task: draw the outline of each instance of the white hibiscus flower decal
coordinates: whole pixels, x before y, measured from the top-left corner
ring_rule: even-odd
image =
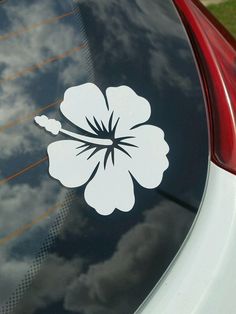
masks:
[[[91,83],[69,88],[65,93],[64,99],[60,107],[62,114],[78,128],[78,134],[63,129],[60,122],[53,119],[49,119],[45,116],[35,117],[35,122],[53,134],[63,133],[74,139],[57,141],[48,146],[49,166],[49,172],[52,177],[60,181],[63,186],[70,188],[79,187],[87,183],[84,194],[86,202],[98,212],[103,215],[110,215],[116,208],[126,213],[133,208],[135,200],[133,179],[137,181],[142,187],[149,189],[156,188],[162,181],[163,173],[169,166],[167,155],[169,148],[164,138],[164,132],[158,127],[144,123],[151,117],[151,107],[147,100],[139,96],[128,86],[111,87],[106,90],[106,100],[98,87]]]

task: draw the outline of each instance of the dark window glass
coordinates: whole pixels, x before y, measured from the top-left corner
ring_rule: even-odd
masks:
[[[5,0],[0,2],[0,205],[0,304],[2,313],[33,314],[124,314],[133,313],[147,296],[163,274],[177,253],[193,222],[201,201],[206,179],[208,163],[208,139],[206,117],[203,97],[196,67],[188,39],[171,0],[108,0],[52,1]],[[134,182],[136,202],[133,210],[128,213],[116,212],[106,217],[98,215],[84,200],[84,187],[69,190],[48,175],[47,145],[59,139],[66,139],[63,135],[54,137],[38,128],[33,121],[34,116],[44,114],[63,122],[63,127],[74,128],[60,113],[59,108],[65,89],[92,81],[105,93],[106,87],[126,85],[150,102],[152,114],[148,123],[160,127],[165,133],[165,138],[170,148],[168,155],[169,167],[165,172],[161,185],[157,189],[147,190]]]

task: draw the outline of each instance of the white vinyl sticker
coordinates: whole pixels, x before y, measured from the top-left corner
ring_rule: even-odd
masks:
[[[164,138],[164,131],[156,126],[144,123],[151,117],[151,106],[145,98],[138,96],[129,86],[109,87],[106,91],[106,99],[97,86],[91,83],[87,83],[79,86],[72,87],[66,90],[63,101],[60,106],[61,113],[78,128],[76,133],[62,128],[62,123],[54,119],[50,119],[44,115],[35,117],[35,122],[40,126],[55,135],[62,133],[71,139],[62,140],[51,143],[47,150],[49,158],[49,174],[54,178],[60,181],[63,186],[70,188],[76,188],[86,184],[84,195],[87,204],[94,208],[100,215],[109,215],[116,209],[127,212],[133,208],[135,203],[134,180],[143,187],[149,189],[155,188],[161,183],[164,171],[170,166],[166,156],[169,151],[169,147]]]

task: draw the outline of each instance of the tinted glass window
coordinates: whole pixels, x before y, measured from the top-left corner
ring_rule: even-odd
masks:
[[[153,0],[113,0],[47,1],[7,0],[0,2],[0,136],[1,153],[0,162],[0,301],[2,313],[49,314],[67,314],[71,313],[90,314],[133,313],[147,296],[165,271],[178,251],[194,220],[201,201],[205,185],[208,162],[208,136],[204,102],[198,75],[189,43],[176,11],[171,1]],[[36,115],[44,115],[61,121],[64,129],[76,132],[77,128],[60,113],[60,104],[67,88],[90,82],[96,84],[105,95],[106,88],[126,85],[151,103],[151,116],[147,123],[160,127],[165,133],[165,139],[170,149],[168,154],[169,166],[165,172],[161,184],[155,189],[145,189],[133,179],[135,198],[134,208],[127,213],[116,210],[110,216],[100,216],[84,199],[84,186],[73,189],[65,188],[48,174],[48,163],[47,146],[54,141],[67,139],[65,135],[60,134],[55,137],[36,126],[33,120]],[[147,166],[140,163],[141,170]]]

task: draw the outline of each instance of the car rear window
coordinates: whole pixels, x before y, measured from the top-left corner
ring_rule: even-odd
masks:
[[[50,314],[54,313],[61,314],[77,313],[82,314],[127,314],[135,311],[155,286],[179,250],[194,221],[201,202],[206,181],[209,154],[207,125],[204,101],[195,62],[187,36],[172,2],[168,0],[112,0],[48,1],[6,0],[0,2],[0,217],[0,301],[1,313]],[[168,156],[169,166],[164,173],[162,183],[156,189],[145,189],[134,180],[135,205],[132,210],[126,213],[116,210],[109,216],[100,215],[88,205],[84,197],[84,187],[68,189],[48,174],[47,146],[54,141],[66,139],[63,134],[57,136],[44,132],[34,124],[34,116],[46,114],[49,118],[60,120],[65,128],[77,130],[60,112],[60,106],[67,88],[88,83],[96,84],[104,94],[108,87],[128,86],[151,104],[151,117],[146,123],[163,129],[169,148]],[[145,170],[146,164],[140,164],[140,168]],[[148,138],[151,143],[156,138]]]

